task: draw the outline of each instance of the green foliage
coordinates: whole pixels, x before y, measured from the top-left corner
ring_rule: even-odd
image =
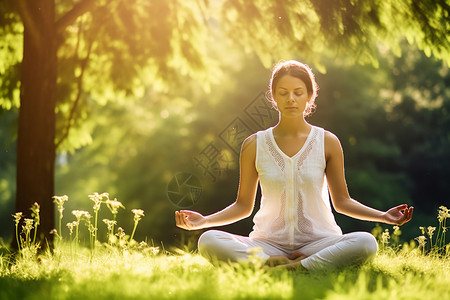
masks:
[[[432,54],[450,65],[450,41],[447,34],[449,29],[448,16],[450,9],[448,2],[444,0],[436,1],[430,0],[417,2],[392,0],[388,1],[360,1],[350,0],[336,1],[332,0],[310,1],[272,1],[264,0],[256,1],[234,0],[225,2],[223,13],[227,31],[234,41],[245,46],[248,51],[255,51],[267,68],[281,57],[286,57],[288,53],[301,53],[303,59],[313,63],[318,69],[324,71],[325,67],[317,53],[329,53],[333,57],[351,55],[356,62],[378,66],[377,47],[380,43],[400,56],[402,52],[398,42],[406,38],[410,44],[415,44],[429,56]]]
[[[182,83],[183,78],[191,77],[203,82],[205,90],[211,80],[208,76],[210,63],[205,51],[206,28],[203,24],[198,6],[182,1],[178,2],[152,1],[109,1],[80,18],[64,32],[64,41],[59,50],[59,72],[57,119],[58,145],[62,151],[72,151],[93,142],[91,135],[98,121],[94,113],[96,105],[104,105],[109,102],[121,103],[144,96],[150,90],[167,90],[169,81],[174,87]]]
[[[92,103],[103,105],[109,101],[123,101],[126,96],[141,97],[148,87],[167,90],[170,82],[177,86],[189,76],[202,83],[202,88],[209,90],[211,81],[217,79],[216,65],[210,51],[219,40],[226,39],[243,46],[247,53],[255,52],[267,68],[281,58],[299,54],[321,71],[326,71],[320,53],[333,57],[346,56],[360,63],[378,65],[377,48],[380,42],[399,56],[402,52],[398,42],[404,38],[411,44],[415,44],[427,54],[449,63],[448,14],[449,6],[446,0],[413,2],[407,1],[336,1],[332,0],[310,1],[225,1],[221,3],[206,1],[129,1],[116,0],[96,2],[91,10],[77,18],[75,22],[62,30],[58,39],[58,55],[57,136],[56,143],[60,151],[73,151],[91,143],[91,135],[97,122],[92,117]],[[19,106],[19,70],[23,48],[22,42],[23,28],[15,1],[5,0],[0,11],[1,17],[0,28],[0,106],[8,109]],[[67,12],[82,1],[64,1],[54,0],[56,19],[63,18]]]
[[[58,83],[56,117],[57,138],[55,142],[60,151],[72,151],[91,143],[91,137],[96,121],[92,116],[92,105],[103,105],[109,101],[124,101],[126,97],[141,97],[149,86],[158,90],[168,89],[167,83],[181,84],[184,77],[191,77],[203,83],[205,90],[214,79],[207,75],[215,73],[208,69],[213,66],[206,52],[207,36],[208,30],[199,5],[184,1],[175,2],[155,1],[127,1],[115,0],[93,4],[93,9],[77,18],[75,23],[71,24],[61,32],[58,38]],[[15,1],[6,0],[0,9],[0,107],[8,109],[19,107],[20,67],[23,51],[23,28]],[[63,18],[68,11],[82,1],[54,1],[57,19]]]
[[[397,145],[402,153],[400,163],[401,168],[414,183],[409,186],[411,198],[420,210],[425,212],[430,213],[442,205],[448,205],[448,198],[444,196],[450,172],[450,166],[446,157],[450,150],[450,139],[448,133],[450,122],[448,112],[450,108],[450,94],[448,90],[448,83],[450,79],[450,75],[448,67],[437,61],[426,59],[423,54],[409,50],[404,57],[395,59],[388,64],[392,70],[390,87],[392,87],[391,91],[386,93],[386,109],[388,113],[386,117],[390,124],[390,134],[395,135]],[[429,205],[424,199],[433,199],[433,205]]]
[[[0,18],[0,108],[8,110],[19,107],[20,69],[20,64],[22,60],[23,50],[23,26],[18,19],[17,15],[10,11],[8,11],[8,5],[4,6],[2,3],[2,8],[0,8],[0,15],[5,18]]]

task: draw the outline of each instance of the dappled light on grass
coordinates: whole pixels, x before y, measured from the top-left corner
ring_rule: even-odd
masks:
[[[292,280],[287,272],[269,272],[262,269],[240,264],[213,266],[205,259],[199,255],[178,250],[173,253],[153,254],[149,251],[128,251],[121,253],[113,253],[106,248],[97,248],[96,257],[89,259],[90,249],[77,249],[75,256],[71,255],[70,244],[60,244],[54,255],[46,254],[41,256],[38,262],[19,258],[9,271],[3,270],[0,280],[0,287],[4,288],[8,278],[13,278],[25,285],[29,281],[43,280],[42,284],[51,286],[52,294],[59,294],[63,300],[69,298],[97,299],[95,295],[100,294],[100,298],[114,295],[120,299],[156,297],[160,299],[187,299],[192,296],[196,299],[230,299],[237,298],[262,299],[267,298],[290,299],[292,295]]]
[[[378,299],[437,299],[450,293],[450,254],[445,240],[446,220],[449,216],[446,207],[439,207],[439,228],[434,230],[432,226],[420,228],[422,240],[434,238],[434,242],[427,244],[413,241],[399,245],[400,227],[394,226],[392,231],[378,226],[372,231],[379,241],[380,249],[373,260],[362,265],[343,269],[318,272],[293,271],[266,268],[257,253],[261,249],[255,248],[249,261],[238,263],[210,262],[195,252],[173,248],[169,250],[133,240],[137,224],[144,215],[141,209],[132,209],[134,223],[133,233],[129,237],[120,226],[115,235],[109,227],[106,243],[95,238],[96,222],[90,223],[91,214],[87,211],[74,210],[71,215],[75,216],[77,229],[90,232],[89,247],[82,245],[76,236],[63,237],[57,233],[53,252],[38,253],[39,245],[34,238],[35,226],[39,225],[39,212],[34,204],[34,216],[19,231],[20,212],[12,216],[16,226],[20,249],[17,253],[10,252],[5,244],[0,244],[0,299],[114,299]],[[109,196],[105,193],[94,202],[94,215],[102,206],[102,202],[107,205],[115,220],[116,209],[111,209],[112,205],[116,208],[123,207],[117,199],[109,200]],[[61,221],[65,200],[57,202]],[[84,222],[86,226],[77,227]]]
[[[90,259],[90,249],[80,247],[75,249],[68,242],[60,242],[52,256],[48,253],[39,256],[37,260],[19,256],[15,261],[5,256],[1,257],[0,284],[0,295],[21,295],[23,299],[32,295],[37,297],[49,294],[60,299],[106,299],[112,297],[119,299],[144,299],[154,297],[161,299],[298,299],[385,299],[414,299],[418,297],[435,299],[450,292],[449,281],[450,261],[448,256],[443,257],[424,255],[416,246],[396,253],[387,251],[379,253],[371,262],[362,266],[333,271],[312,273],[293,271],[264,269],[254,264],[232,264],[220,263],[214,266],[197,254],[174,249],[170,252],[164,251],[154,252],[152,247],[123,251],[115,250],[105,246],[98,246],[94,257]]]
[[[378,254],[372,263],[364,266],[355,272],[351,272],[345,271],[338,274],[327,299],[441,299],[443,295],[448,295],[450,291],[449,285],[450,261],[448,257],[444,258],[439,258],[435,256],[424,256],[418,251],[403,251],[394,256],[391,254]]]

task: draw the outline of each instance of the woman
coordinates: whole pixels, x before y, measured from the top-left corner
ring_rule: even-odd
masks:
[[[236,201],[224,209],[212,215],[204,216],[197,212],[184,210],[175,212],[176,224],[180,228],[192,230],[226,225],[248,217],[253,210],[258,181],[262,190],[261,206],[254,218],[253,230],[248,237],[240,236],[217,230],[211,230],[202,234],[198,242],[199,252],[208,257],[214,257],[220,260],[238,261],[247,259],[255,251],[248,251],[259,247],[262,251],[256,253],[270,266],[278,265],[282,268],[316,270],[334,268],[363,262],[376,254],[377,242],[371,234],[366,232],[356,232],[344,234],[336,223],[331,209],[328,191],[336,211],[358,219],[400,225],[410,221],[414,209],[405,204],[394,207],[384,212],[366,206],[350,197],[345,181],[343,152],[338,138],[331,133],[306,122],[305,118],[313,110],[318,88],[314,76],[309,67],[297,61],[291,61],[277,63],[273,71],[269,87],[268,98],[279,112],[279,121],[276,126],[249,136],[243,143],[240,156],[240,182]]]

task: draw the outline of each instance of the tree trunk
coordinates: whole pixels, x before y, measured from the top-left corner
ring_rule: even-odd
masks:
[[[53,245],[53,239],[49,232],[55,227],[54,208],[52,198],[54,191],[55,137],[55,116],[57,65],[57,47],[56,30],[54,24],[54,0],[34,0],[23,3],[21,14],[24,25],[24,48],[21,75],[21,88],[17,151],[17,175],[16,212],[23,212],[26,217],[30,218],[30,208],[36,201],[40,206],[40,223],[37,239],[43,248]]]

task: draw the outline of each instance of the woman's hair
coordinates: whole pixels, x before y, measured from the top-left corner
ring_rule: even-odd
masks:
[[[295,60],[289,60],[287,61],[281,61],[275,65],[272,72],[272,76],[269,85],[269,89],[266,95],[267,100],[272,103],[273,107],[277,109],[276,103],[273,96],[275,92],[276,86],[280,78],[285,75],[289,75],[301,79],[305,83],[307,90],[308,95],[310,98],[305,109],[304,116],[310,115],[314,110],[316,106],[315,101],[319,87],[315,80],[315,77],[310,68],[305,64],[299,62]]]

